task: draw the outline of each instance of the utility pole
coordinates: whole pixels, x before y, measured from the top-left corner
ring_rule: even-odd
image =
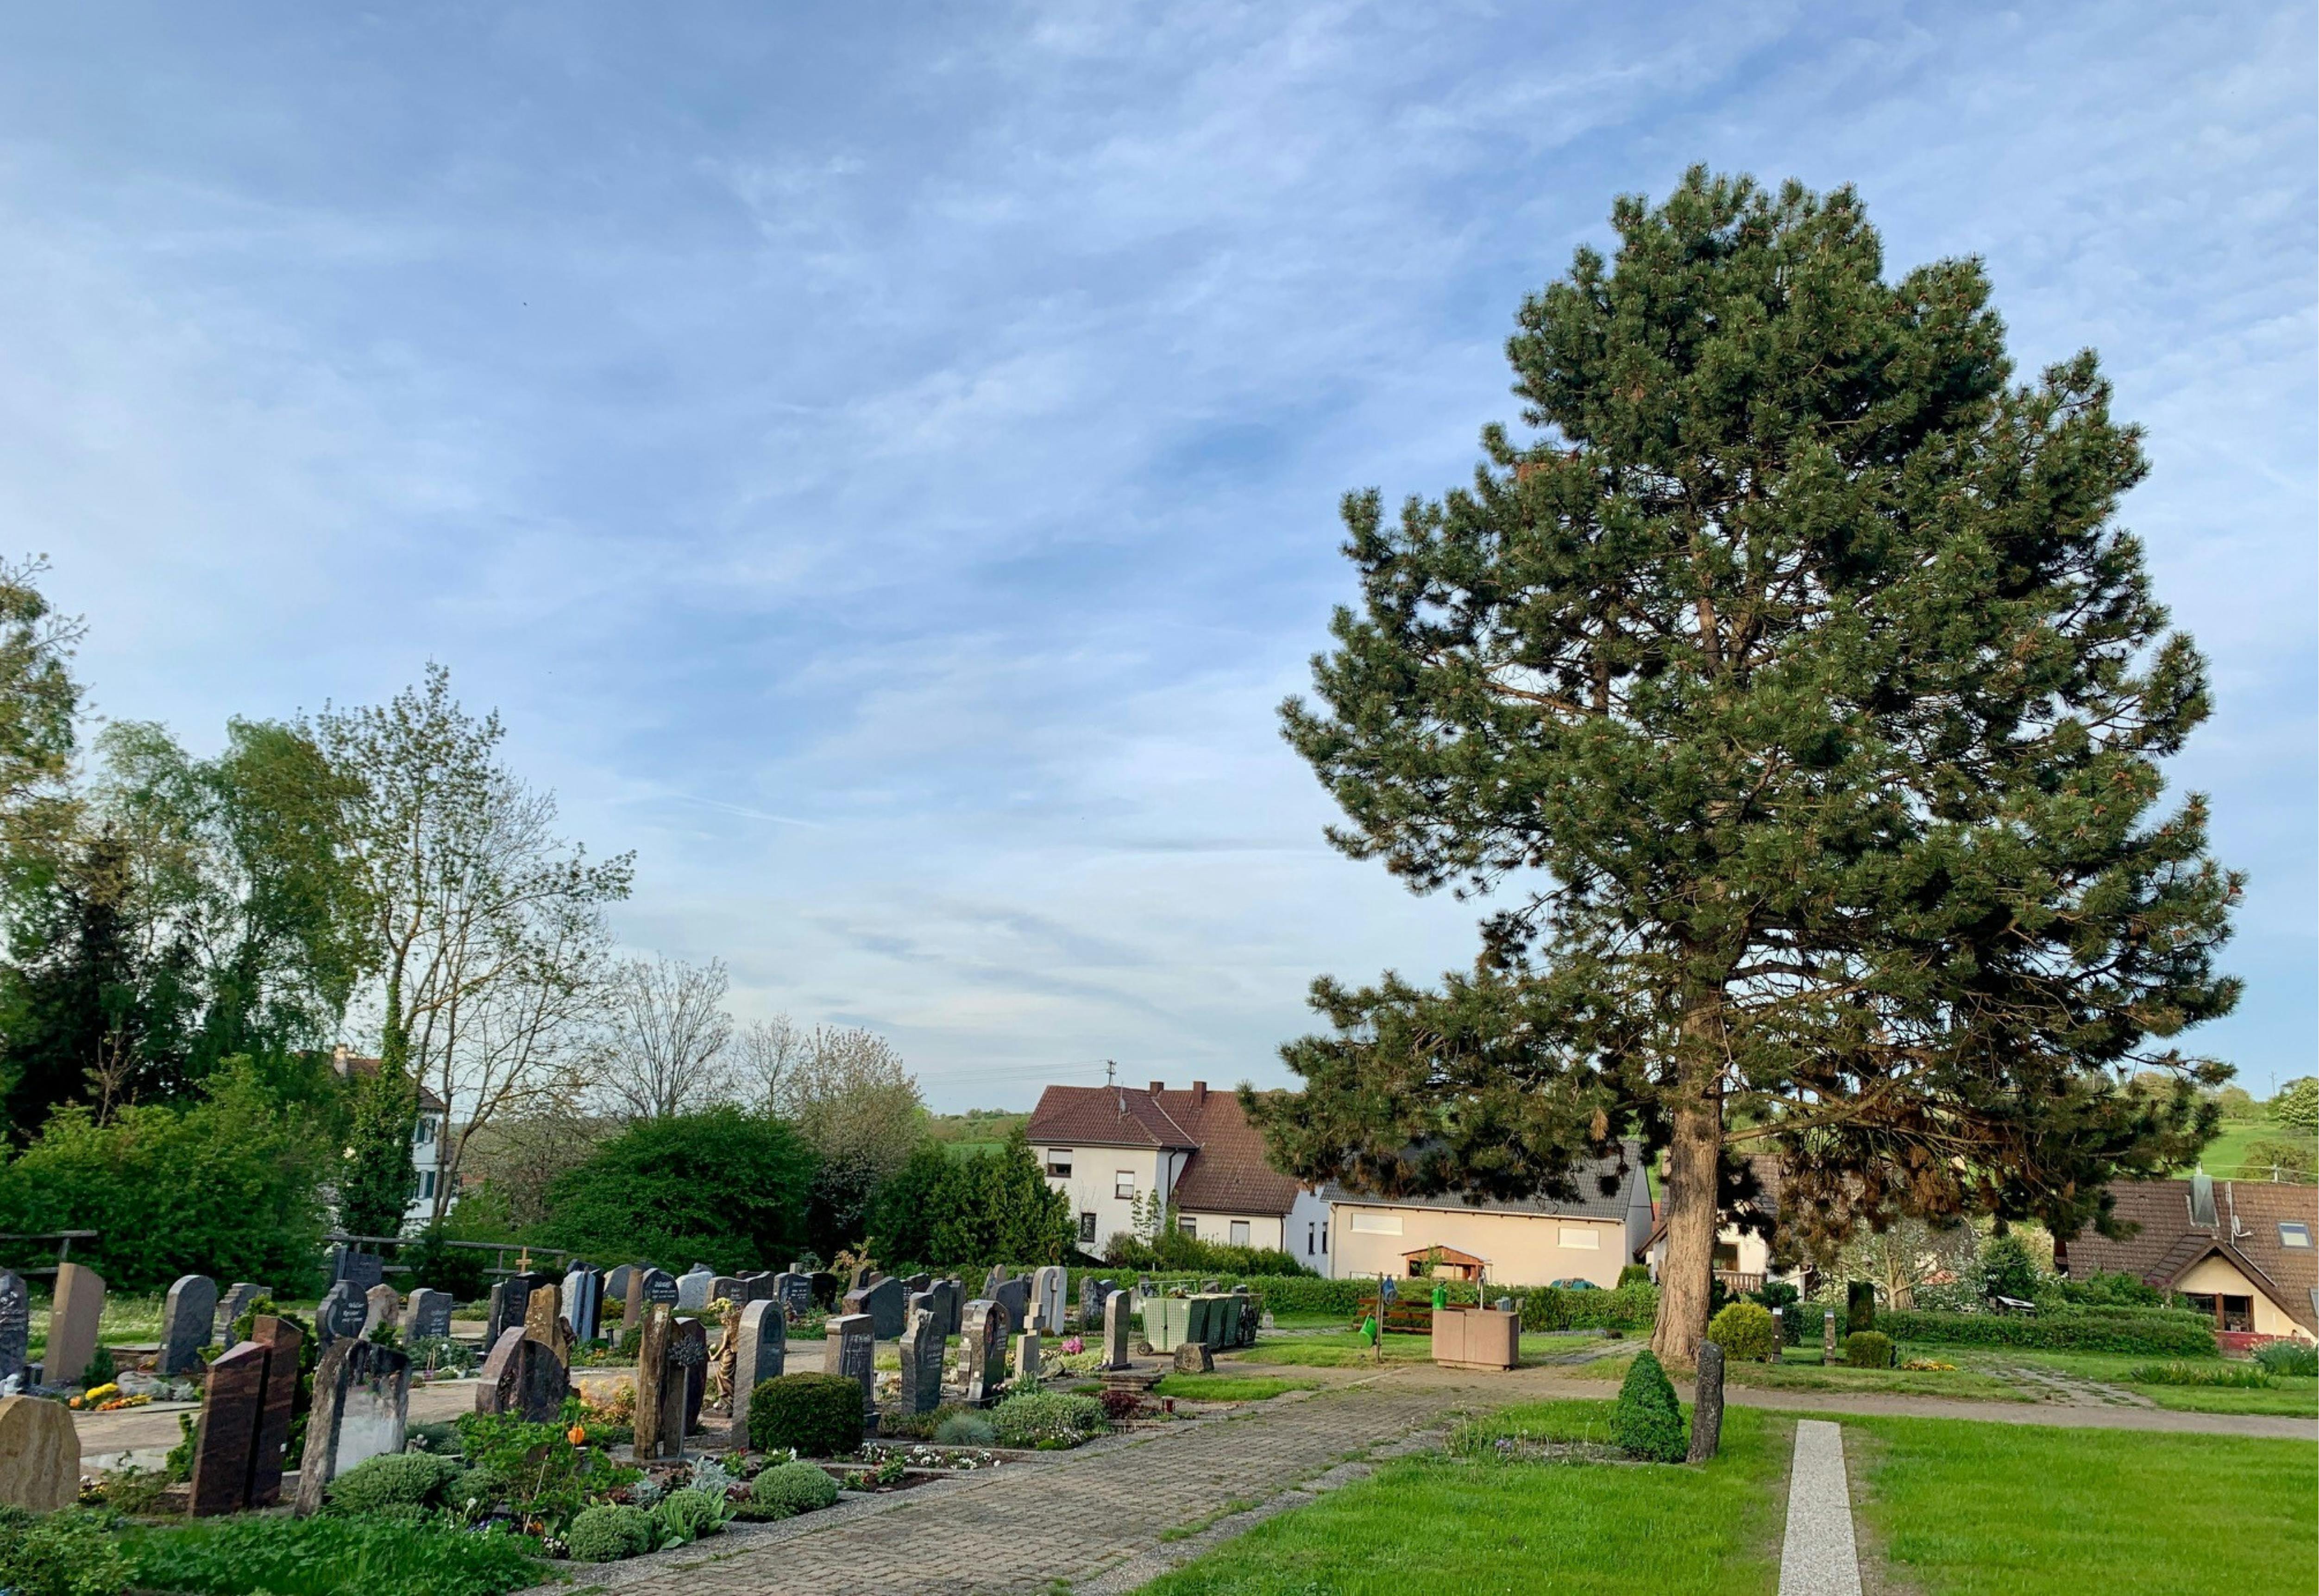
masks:
[[[1105,1067],[1106,1073],[1106,1087],[1112,1086],[1115,1084],[1116,1063],[1106,1059]]]

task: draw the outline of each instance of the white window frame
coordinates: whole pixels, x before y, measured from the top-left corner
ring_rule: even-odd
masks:
[[[1228,1229],[1228,1244],[1244,1248],[1251,1245],[1250,1237],[1251,1231],[1250,1222],[1242,1220],[1229,1221]]]
[[[1051,1148],[1047,1151],[1045,1164],[1046,1174],[1051,1178],[1068,1179],[1071,1177],[1073,1167],[1073,1151],[1069,1149]]]
[[[1114,1197],[1119,1200],[1134,1201],[1137,1196],[1136,1174],[1132,1170],[1120,1170],[1115,1172],[1114,1182]]]
[[[1190,1215],[1178,1215],[1178,1228],[1180,1234],[1196,1238],[1197,1231],[1196,1219]]]
[[[1078,1226],[1080,1240],[1083,1245],[1094,1242],[1096,1239],[1097,1216],[1094,1211],[1082,1211],[1078,1216]]]
[[[1404,1234],[1403,1216],[1396,1213],[1385,1213],[1357,1209],[1349,1214],[1349,1227],[1353,1232],[1398,1236]]]
[[[1600,1250],[1602,1247],[1602,1231],[1597,1227],[1565,1225],[1558,1226],[1557,1247],[1571,1250]]]
[[[2278,1227],[2280,1237],[2280,1245],[2284,1248],[2309,1249],[2313,1245],[2311,1226],[2305,1222],[2280,1222]]]

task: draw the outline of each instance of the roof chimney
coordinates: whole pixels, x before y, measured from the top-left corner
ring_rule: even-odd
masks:
[[[1165,1089],[1163,1081],[1154,1080],[1150,1083],[1150,1092],[1156,1096]]]
[[[1204,1105],[1207,1092],[1207,1085],[1203,1081],[1196,1080],[1192,1083],[1191,1091],[1192,1099],[1195,1106]]]

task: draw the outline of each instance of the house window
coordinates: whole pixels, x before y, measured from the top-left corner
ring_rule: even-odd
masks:
[[[1736,1272],[1738,1267],[1738,1249],[1737,1243],[1717,1243],[1713,1250],[1713,1269],[1724,1272]]]
[[[2281,1247],[2307,1249],[2312,1246],[2311,1229],[2306,1222],[2282,1222],[2278,1225]]]
[[[1046,1173],[1050,1177],[1067,1178],[1072,1174],[1072,1150],[1066,1149],[1050,1149],[1047,1154]]]
[[[1317,1224],[1308,1222],[1308,1241],[1307,1249],[1308,1257],[1314,1255],[1316,1249]]]
[[[1403,1220],[1400,1214],[1355,1211],[1350,1216],[1349,1225],[1352,1231],[1389,1235],[1401,1235],[1403,1231]]]
[[[1114,1193],[1115,1198],[1132,1201],[1136,1197],[1136,1185],[1134,1173],[1131,1171],[1115,1171]]]
[[[1566,1249],[1599,1250],[1601,1246],[1601,1231],[1592,1227],[1566,1225],[1558,1227],[1558,1246]]]
[[[419,1196],[423,1199],[431,1199],[436,1192],[437,1172],[432,1169],[421,1172]]]
[[[1229,1226],[1229,1245],[1244,1248],[1250,1245],[1250,1225],[1248,1221],[1232,1221]]]
[[[1187,1236],[1196,1237],[1196,1220],[1192,1216],[1186,1215],[1178,1217],[1178,1225],[1179,1233]]]
[[[414,1133],[414,1142],[418,1145],[426,1146],[435,1139],[435,1123],[430,1116],[421,1116],[417,1120]]]
[[[2221,1297],[2220,1329],[2225,1331],[2250,1332],[2253,1331],[2252,1297],[2249,1295],[2226,1295]]]
[[[1321,1227],[1320,1236],[1321,1245],[1321,1254],[1324,1257],[1328,1255],[1329,1246],[1329,1235],[1328,1227]]]
[[[1092,1212],[1082,1212],[1078,1217],[1079,1241],[1083,1244],[1093,1244],[1096,1239],[1096,1214]]]

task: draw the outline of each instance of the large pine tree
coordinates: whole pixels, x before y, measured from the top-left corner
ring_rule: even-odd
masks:
[[[2232,1006],[2238,987],[2211,968],[2239,882],[2206,857],[2205,804],[2194,795],[2162,809],[2159,763],[2209,711],[2203,662],[2152,598],[2139,546],[2112,518],[2145,463],[2089,351],[2017,386],[1980,261],[1942,260],[1887,281],[1878,237],[1849,188],[1821,196],[1692,171],[1661,207],[1620,200],[1615,262],[1582,248],[1568,275],[1524,303],[1509,351],[1533,442],[1489,428],[1473,485],[1385,519],[1374,491],[1343,507],[1364,599],[1315,665],[1319,705],[1286,704],[1286,728],[1350,819],[1331,839],[1412,886],[1496,895],[1475,969],[1425,990],[1392,978],[1358,991],[1322,981],[1313,999],[1334,1030],[1284,1049],[1304,1089],[1249,1105],[1285,1169],[1382,1192],[1566,1193],[1573,1165],[1634,1132],[1667,1156],[1659,1354],[1689,1363],[1706,1321],[1719,1198],[1744,1178],[1739,1152],[1776,1151],[1787,1166],[1786,1220],[1824,1239],[1899,1214],[2039,1216],[2063,1231],[2107,1222],[2098,1186],[2194,1149],[2212,1122],[2192,1091],[2229,1073],[2162,1041]]]

